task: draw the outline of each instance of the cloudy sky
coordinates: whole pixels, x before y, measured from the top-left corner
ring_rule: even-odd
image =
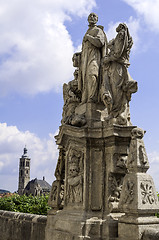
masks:
[[[31,159],[31,178],[37,178],[41,179],[44,175],[47,181],[51,184],[54,178],[54,171],[58,156],[58,152],[55,144],[54,137],[58,130],[61,119],[63,102],[62,95],[62,84],[73,79],[72,55],[76,51],[80,49],[82,39],[87,29],[87,17],[90,12],[97,12],[99,19],[98,23],[104,26],[105,31],[109,40],[116,36],[115,28],[119,22],[125,22],[128,26],[134,41],[134,45],[131,54],[129,71],[134,80],[138,81],[139,89],[137,93],[133,95],[131,103],[131,118],[133,125],[137,125],[147,131],[144,138],[145,143],[151,166],[149,172],[154,178],[157,191],[159,191],[159,128],[158,124],[159,114],[158,98],[159,80],[158,75],[159,65],[159,40],[159,0],[80,0],[76,1],[72,0],[0,0],[0,189],[6,189],[12,191],[16,191],[18,187],[18,169],[19,159],[23,153],[23,149],[26,144],[28,150],[28,154]]]

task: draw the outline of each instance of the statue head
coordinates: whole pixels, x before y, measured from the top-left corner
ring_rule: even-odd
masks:
[[[95,25],[97,23],[98,19],[98,18],[97,14],[93,13],[90,13],[88,17],[89,26],[90,25]]]
[[[74,53],[72,59],[74,68],[75,67],[80,67],[81,56],[81,52],[76,52],[78,53]]]
[[[127,48],[126,51],[128,61],[129,59],[130,50],[131,50],[133,44],[133,40],[131,36],[130,35],[129,30],[126,24],[124,23],[120,23],[116,29],[117,30],[115,31],[119,33],[120,31],[125,32],[125,34],[126,38],[125,38],[127,42],[125,43]]]
[[[126,24],[124,23],[120,23],[116,29],[117,32],[121,31],[122,29],[127,30],[128,28]]]

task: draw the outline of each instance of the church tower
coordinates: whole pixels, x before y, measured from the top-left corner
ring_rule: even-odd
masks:
[[[24,152],[21,158],[20,157],[19,166],[19,178],[18,193],[20,195],[22,195],[25,188],[27,184],[30,180],[30,159],[27,155],[27,149],[25,146],[24,151]]]

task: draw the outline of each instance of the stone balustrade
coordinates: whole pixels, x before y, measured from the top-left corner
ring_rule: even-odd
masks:
[[[47,217],[42,215],[28,214],[29,213],[12,212],[8,211],[0,210],[0,240],[27,240],[44,240],[45,238],[45,230]]]

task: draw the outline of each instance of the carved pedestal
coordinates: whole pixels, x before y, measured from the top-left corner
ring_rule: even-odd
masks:
[[[149,167],[149,165],[144,143],[142,139],[144,132],[143,130],[135,127],[132,131],[132,136],[128,158],[127,167],[128,165],[128,173],[124,178],[119,205],[120,210],[126,214],[119,219],[119,230],[118,228],[119,236],[119,240],[141,240],[147,239],[155,240],[159,239],[158,237],[155,237],[156,231],[159,231],[159,219],[153,215],[159,210],[159,205],[156,191],[152,177],[146,173]],[[147,237],[150,235],[149,230],[151,230],[151,238]]]
[[[109,239],[116,239],[118,230],[117,220],[120,215],[118,207],[123,178],[126,172],[126,164],[129,148],[131,131],[133,127],[125,127],[114,125],[106,125],[106,123],[100,122],[101,126],[94,128],[84,127],[80,128],[63,125],[60,130],[59,134],[56,138],[61,152],[64,151],[60,155],[55,174],[57,179],[53,184],[49,202],[53,208],[48,215],[48,218],[46,230],[46,240],[56,239],[67,239],[71,240],[80,239],[100,239],[104,240]],[[64,192],[61,192],[60,182],[64,190]]]

